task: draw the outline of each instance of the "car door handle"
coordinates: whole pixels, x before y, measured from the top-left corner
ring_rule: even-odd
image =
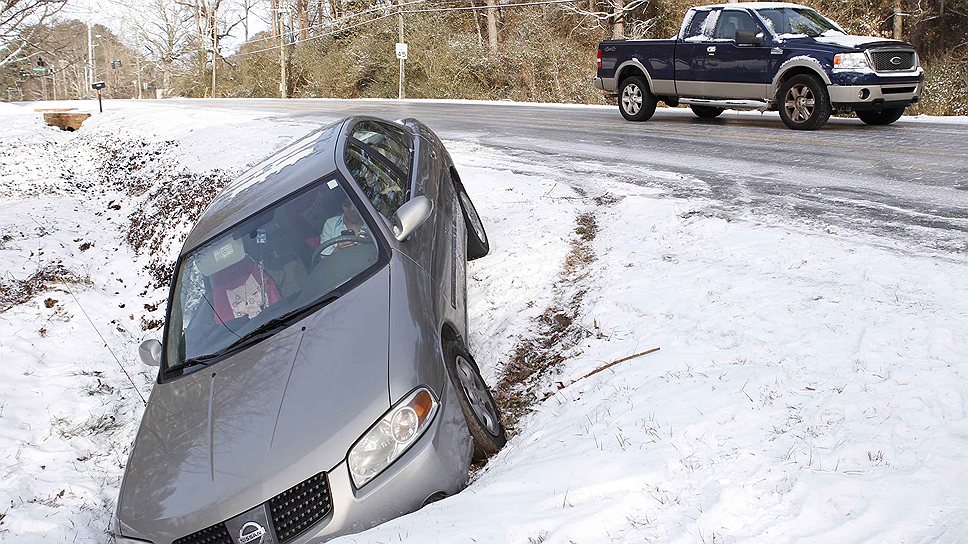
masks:
[[[706,50],[709,55],[714,55],[716,51],[716,46],[708,46]]]

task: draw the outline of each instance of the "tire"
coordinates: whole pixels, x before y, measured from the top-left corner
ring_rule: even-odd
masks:
[[[725,111],[724,108],[696,105],[691,105],[690,107],[695,115],[703,119],[711,119],[717,117]]]
[[[886,108],[879,111],[873,110],[864,110],[855,112],[860,119],[865,123],[869,125],[888,125],[893,123],[900,119],[906,109],[901,107],[899,108]]]
[[[445,363],[474,444],[473,461],[481,461],[498,452],[506,443],[506,433],[501,420],[500,413],[489,389],[481,377],[479,370],[469,352],[456,342],[450,342],[445,345]]]
[[[465,222],[467,234],[467,260],[470,261],[486,256],[489,252],[489,243],[485,229],[478,213],[464,187],[456,175],[452,175],[455,188]]]
[[[625,120],[639,122],[648,120],[653,116],[657,105],[657,99],[651,92],[645,79],[640,76],[632,76],[622,80],[620,85],[618,106]]]
[[[832,112],[829,96],[826,87],[818,77],[807,74],[800,74],[792,77],[785,81],[781,86],[777,96],[777,104],[781,119],[787,127],[796,130],[816,130],[826,124]]]

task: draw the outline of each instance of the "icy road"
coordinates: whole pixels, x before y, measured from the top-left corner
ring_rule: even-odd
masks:
[[[648,124],[626,124],[614,108],[427,102],[301,100],[111,101],[76,134],[46,128],[32,108],[0,104],[0,528],[0,543],[110,543],[109,525],[129,449],[155,374],[136,358],[137,343],[160,335],[171,264],[193,219],[214,193],[241,170],[324,123],[354,113],[419,117],[441,134],[486,225],[492,253],[468,265],[469,344],[488,382],[513,411],[511,440],[457,495],[337,543],[643,544],[962,543],[968,526],[968,133],[966,120],[906,120],[892,127],[867,127],[854,120],[834,120],[818,133],[792,133],[770,114],[729,114],[713,122],[696,120],[689,111],[660,110]]]
[[[270,100],[248,101],[219,100],[203,102],[205,108],[223,108],[265,112],[289,119],[326,123],[351,114],[368,114],[389,118],[418,117],[445,139],[469,140],[518,154],[538,154],[561,164],[583,159],[613,166],[614,179],[640,182],[639,171],[663,170],[701,179],[702,183],[687,188],[677,181],[667,186],[679,196],[700,195],[717,200],[724,208],[791,214],[801,218],[914,237],[930,247],[968,252],[968,123],[940,119],[913,121],[908,117],[891,127],[870,127],[855,119],[834,119],[820,132],[794,132],[784,127],[775,113],[727,112],[715,120],[699,120],[687,109],[660,108],[648,123],[626,123],[615,107],[576,107],[487,104],[460,102],[300,100]],[[190,101],[191,107],[200,107],[200,101]]]

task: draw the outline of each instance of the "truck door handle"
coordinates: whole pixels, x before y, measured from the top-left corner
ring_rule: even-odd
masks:
[[[716,46],[712,45],[714,46],[708,46],[706,50],[709,55],[714,55],[716,51]]]

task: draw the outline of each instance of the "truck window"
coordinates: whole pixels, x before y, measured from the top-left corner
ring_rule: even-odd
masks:
[[[736,10],[724,10],[719,19],[714,36],[715,39],[734,40],[737,31],[756,32],[762,31],[748,12]]]
[[[699,41],[705,39],[708,34],[706,31],[708,22],[710,17],[711,10],[693,10],[690,14],[690,18],[684,27],[682,39],[686,41]]]

